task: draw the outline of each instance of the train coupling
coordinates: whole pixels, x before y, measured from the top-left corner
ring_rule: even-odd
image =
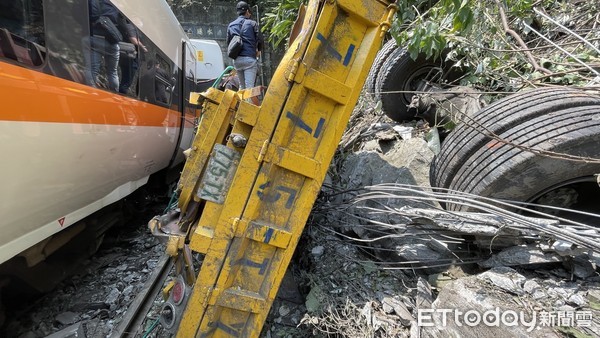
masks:
[[[179,222],[180,218],[180,209],[174,209],[161,216],[156,216],[149,221],[148,227],[152,234],[162,242],[166,244],[166,252],[169,256],[176,257],[179,253],[180,249],[184,247],[185,244],[186,232],[181,231]]]

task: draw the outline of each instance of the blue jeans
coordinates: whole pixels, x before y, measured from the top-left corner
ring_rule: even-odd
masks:
[[[240,82],[240,89],[253,88],[255,85],[256,76],[258,71],[258,61],[252,57],[240,56],[234,60],[234,66],[237,72],[238,77]]]
[[[119,92],[124,94],[128,93],[129,89],[132,84],[139,67],[138,63],[137,58],[130,58],[126,56],[119,59],[119,64],[121,71],[121,81],[119,87]]]
[[[110,43],[101,37],[95,36],[83,38],[83,43],[84,57],[86,65],[85,75],[87,84],[96,87],[98,75],[102,64],[102,59],[104,59],[104,63],[106,74],[108,88],[114,91],[118,91],[119,83],[117,68],[119,60],[119,45]]]

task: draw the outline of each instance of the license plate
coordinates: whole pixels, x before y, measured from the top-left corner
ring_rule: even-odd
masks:
[[[216,144],[209,160],[208,165],[197,191],[197,196],[202,199],[220,204],[223,204],[237,168],[241,156],[239,152],[233,149],[220,144]]]

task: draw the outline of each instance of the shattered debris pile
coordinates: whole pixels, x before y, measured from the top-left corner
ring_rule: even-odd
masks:
[[[394,124],[377,112],[378,107],[364,102],[364,97],[355,112],[316,204],[297,254],[296,267],[308,266],[307,271],[296,273],[296,278],[306,294],[305,302],[306,312],[293,336],[299,336],[302,328],[312,330],[310,334],[352,337],[446,337],[451,336],[474,337],[505,336],[524,337],[600,336],[600,277],[596,269],[600,261],[600,234],[596,228],[555,218],[550,214],[458,193],[448,194],[429,187],[429,164],[434,155],[431,148],[436,146],[426,124]],[[472,206],[477,212],[446,212],[443,203],[463,203]]]

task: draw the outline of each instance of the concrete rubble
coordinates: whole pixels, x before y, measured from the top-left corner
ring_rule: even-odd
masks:
[[[311,284],[325,294],[343,290],[346,297],[329,297],[322,300],[329,308],[308,312],[302,323],[314,328],[314,332],[336,331],[347,337],[367,331],[375,337],[564,337],[570,336],[587,337],[600,336],[600,307],[597,296],[600,292],[600,277],[597,270],[598,244],[585,238],[586,232],[597,235],[596,229],[577,229],[562,225],[557,221],[506,214],[472,213],[446,213],[436,201],[437,195],[429,188],[428,171],[435,149],[428,140],[428,127],[422,124],[396,125],[378,117],[376,105],[373,110],[363,109],[360,116],[353,116],[355,129],[350,128],[340,147],[349,151],[341,154],[333,165],[328,182],[313,211],[312,235],[306,238],[325,246],[326,251],[344,250],[357,251],[356,255],[347,254],[344,259],[347,266],[366,267],[359,285],[349,277],[342,281],[335,277],[335,288],[327,285],[334,279],[329,270],[321,272],[322,262],[316,262],[310,276]],[[345,328],[335,324],[335,311],[353,309],[346,303],[348,299],[355,304],[369,304],[368,316],[379,320],[364,320],[366,309],[357,314],[347,313],[371,329]],[[397,130],[405,131],[411,129],[411,138],[404,138]],[[484,314],[503,322],[484,321]],[[364,290],[361,285],[370,285],[376,289]],[[513,321],[513,313],[523,317]]]

